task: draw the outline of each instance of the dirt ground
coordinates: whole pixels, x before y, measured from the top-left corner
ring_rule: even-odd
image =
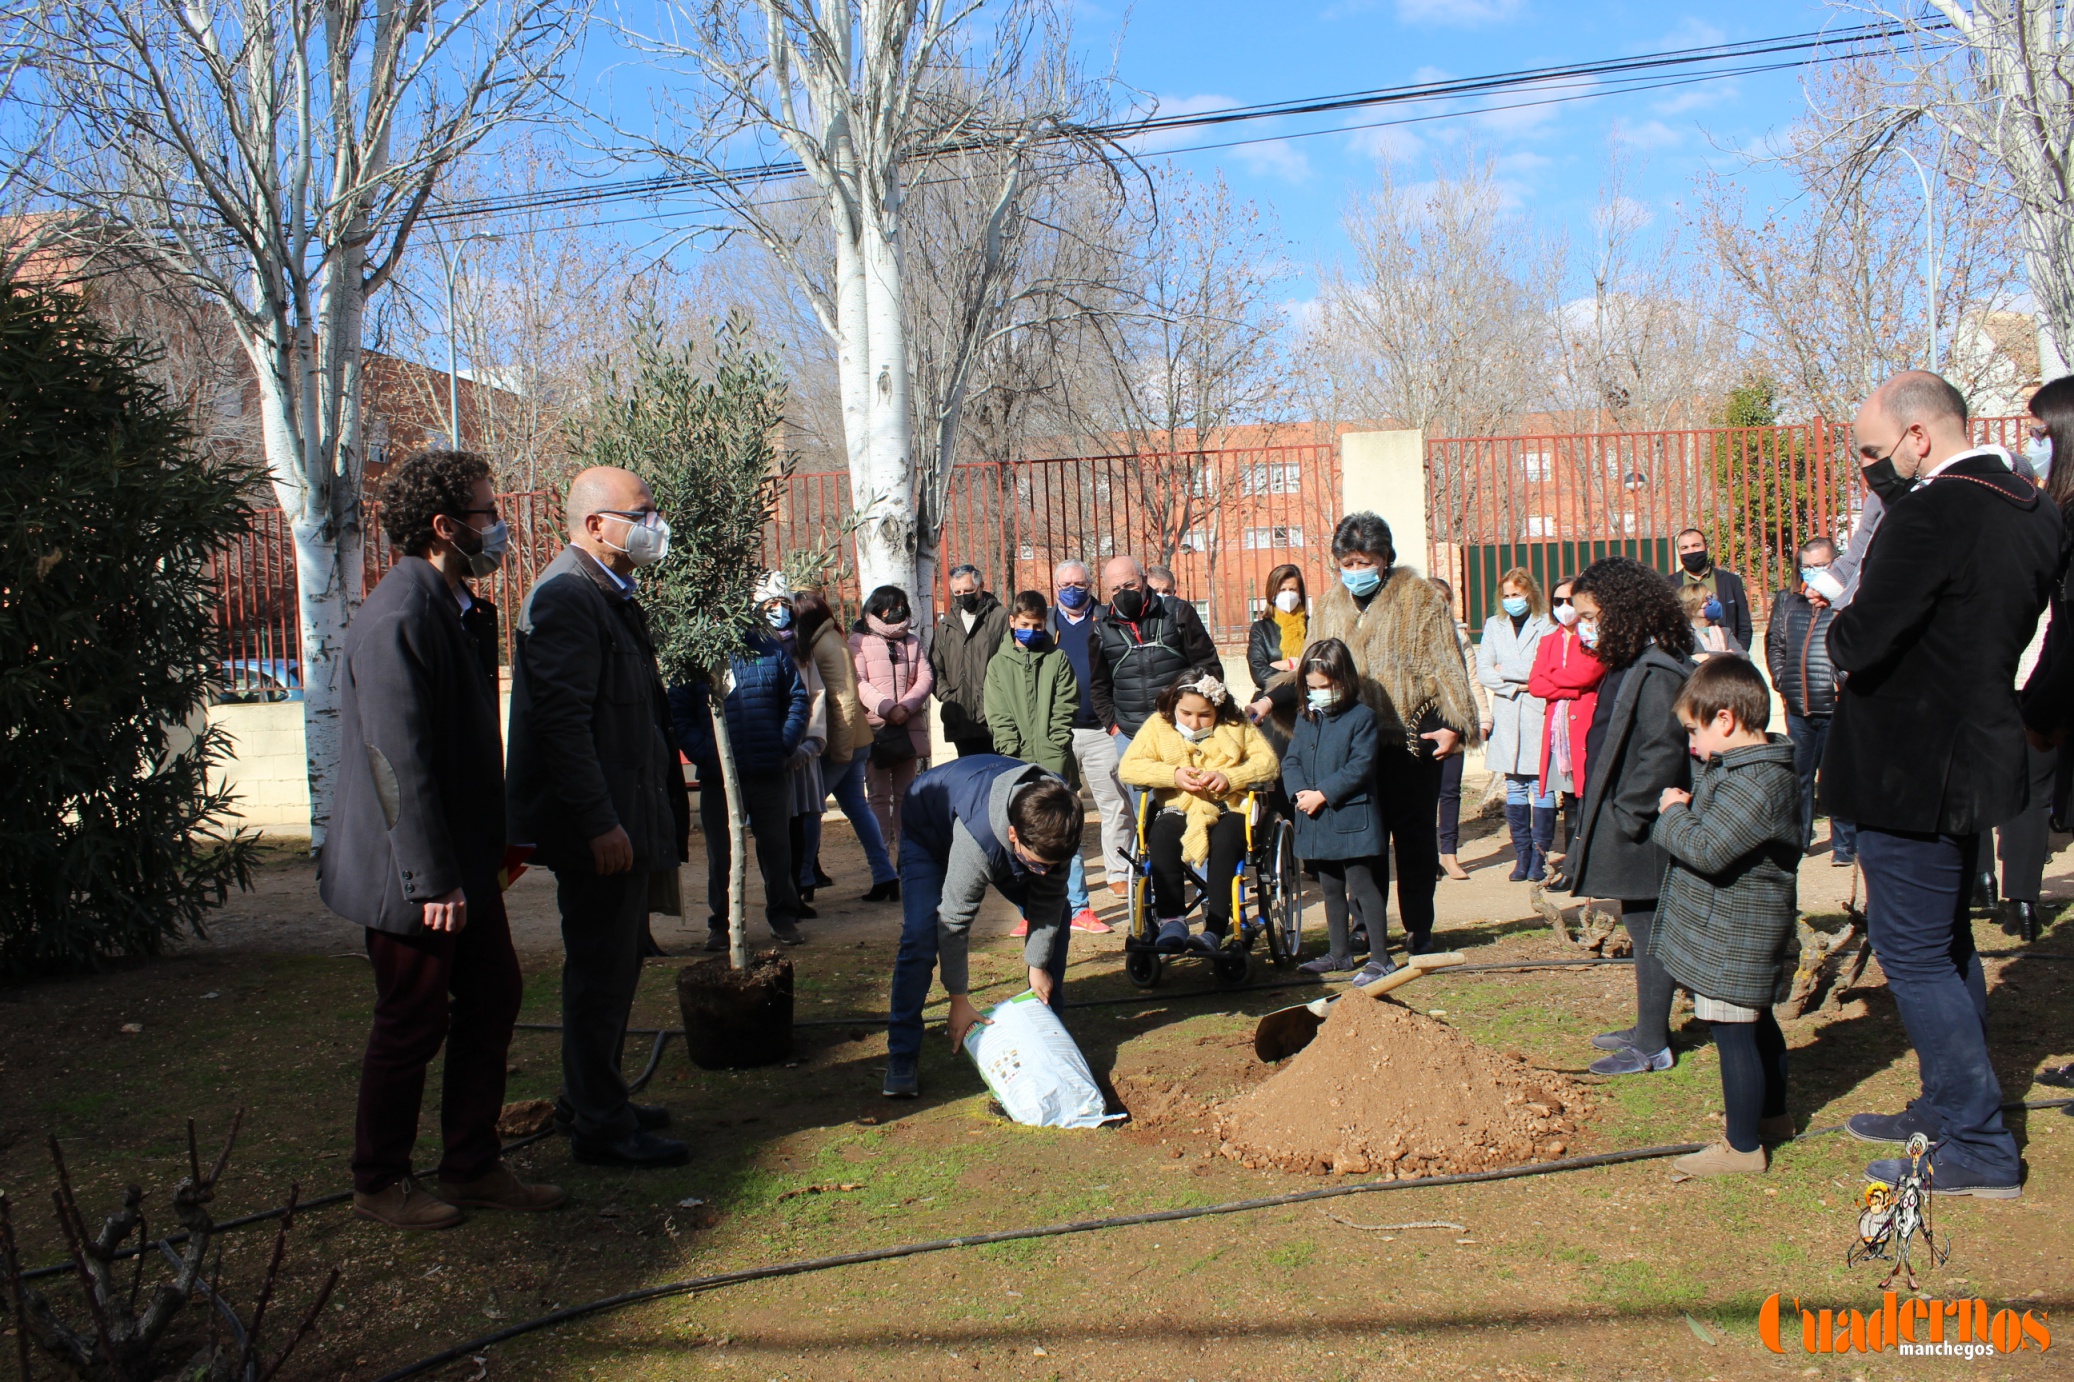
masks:
[[[1790,1025],[1793,1117],[1807,1136],[1780,1149],[1767,1176],[1677,1183],[1660,1160],[1477,1186],[1399,1188],[1306,1205],[937,1254],[663,1300],[512,1341],[437,1374],[447,1378],[1359,1378],[2067,1377],[2074,1315],[2053,1348],[1972,1361],[1769,1353],[1758,1340],[1756,1312],[1773,1291],[1815,1306],[1871,1308],[1883,1268],[1845,1266],[1867,1147],[1830,1130],[1852,1111],[1897,1108],[1914,1088],[1914,1062],[1876,966],[1843,1002]],[[1023,1129],[998,1117],[970,1063],[931,1036],[918,1102],[883,1101],[883,1008],[900,909],[856,901],[868,880],[847,826],[830,817],[823,862],[836,879],[799,950],[796,1063],[752,1072],[702,1073],[672,1043],[647,1094],[668,1104],[695,1154],[687,1168],[640,1174],[576,1167],[554,1139],[513,1155],[522,1172],[569,1186],[571,1205],[548,1217],[479,1215],[450,1233],[401,1238],[332,1208],[308,1213],[291,1239],[283,1315],[299,1312],[322,1266],[344,1269],[338,1301],[284,1377],[360,1379],[543,1311],[638,1287],[747,1266],[965,1233],[1278,1194],[1364,1180],[1250,1169],[1215,1155],[1212,1105],[1271,1074],[1250,1052],[1253,1019],[1307,992],[1217,992],[1202,966],[1181,965],[1149,993],[1122,977],[1120,936],[1075,936],[1069,992],[1068,1026],[1137,1118],[1094,1133]],[[30,1262],[56,1260],[45,1134],[58,1135],[91,1212],[137,1181],[160,1207],[185,1162],[184,1119],[195,1117],[206,1145],[243,1106],[247,1127],[219,1206],[234,1214],[346,1185],[355,1080],[371,995],[356,931],[322,911],[307,861],[285,853],[176,956],[0,992],[0,1167]],[[1705,1029],[1681,1002],[1674,1071],[1607,1082],[1583,1074],[1590,1035],[1631,1020],[1630,972],[1609,967],[1429,977],[1397,995],[1489,1046],[1592,1082],[1596,1109],[1569,1154],[1706,1139],[1719,1133],[1719,1077]],[[2030,1175],[2019,1202],[1937,1201],[1954,1254],[1922,1282],[1929,1294],[2059,1314],[2074,1296],[2074,1120],[2047,1109],[2013,1116]],[[2074,1058],[2074,962],[2074,935],[2062,925],[2027,954],[1984,917],[1993,1039],[2007,1099],[2053,1098],[2032,1072]],[[1472,880],[1440,883],[1440,938],[1480,963],[1566,957],[1507,874],[1509,852],[1486,821],[1463,849]],[[551,876],[529,873],[508,895],[527,982],[524,1022],[556,1020],[559,955]],[[978,996],[1007,997],[1022,987],[1012,914],[990,901],[972,966]],[[522,1030],[513,1042],[510,1098],[551,1097],[559,1077],[553,1033]],[[1853,880],[1818,853],[1803,866],[1803,907],[1819,927],[1834,927]],[[673,958],[647,966],[634,1025],[676,1026]],[[249,1293],[271,1234],[226,1235],[226,1290]],[[680,955],[704,934],[701,909],[655,930]],[[2074,898],[2064,852],[2048,874],[2048,893]],[[436,1118],[427,1118],[419,1160],[436,1161]],[[684,875],[688,899],[703,892],[697,859]],[[1323,940],[1314,897],[1306,936]],[[1252,983],[1286,980],[1261,964]]]

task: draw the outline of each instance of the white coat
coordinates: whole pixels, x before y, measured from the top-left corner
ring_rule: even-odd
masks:
[[[1535,775],[1540,771],[1541,742],[1545,717],[1545,701],[1528,693],[1527,686],[1540,641],[1556,629],[1545,615],[1531,614],[1516,631],[1510,616],[1500,612],[1488,620],[1476,652],[1477,681],[1489,692],[1492,729],[1485,746],[1485,768],[1496,773]]]

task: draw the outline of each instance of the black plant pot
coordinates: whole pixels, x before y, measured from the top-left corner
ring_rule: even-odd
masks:
[[[794,1006],[794,977],[792,963],[777,950],[751,954],[748,969],[735,971],[723,955],[687,964],[678,974],[677,986],[689,1056],[696,1066],[709,1070],[750,1068],[780,1062],[791,1055]]]

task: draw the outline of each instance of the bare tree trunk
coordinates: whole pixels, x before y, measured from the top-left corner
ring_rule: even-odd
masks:
[[[722,784],[727,806],[730,857],[728,903],[729,963],[734,970],[747,969],[746,926],[746,861],[747,837],[738,770],[723,707],[732,673],[723,671],[709,676],[709,698],[717,758],[721,769]]]

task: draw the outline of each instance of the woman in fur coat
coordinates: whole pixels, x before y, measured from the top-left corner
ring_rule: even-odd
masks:
[[[1380,747],[1377,755],[1376,798],[1396,858],[1398,904],[1410,954],[1430,951],[1438,872],[1437,810],[1444,759],[1481,742],[1478,709],[1450,610],[1439,592],[1412,568],[1398,565],[1390,528],[1379,515],[1362,511],[1342,518],[1333,535],[1333,556],[1341,578],[1313,603],[1308,634],[1313,641],[1336,637],[1349,647],[1361,676],[1361,697],[1376,717]],[[1278,721],[1291,726],[1304,694],[1294,674],[1281,674],[1269,687]],[[1383,918],[1362,918],[1367,925],[1381,926]]]

